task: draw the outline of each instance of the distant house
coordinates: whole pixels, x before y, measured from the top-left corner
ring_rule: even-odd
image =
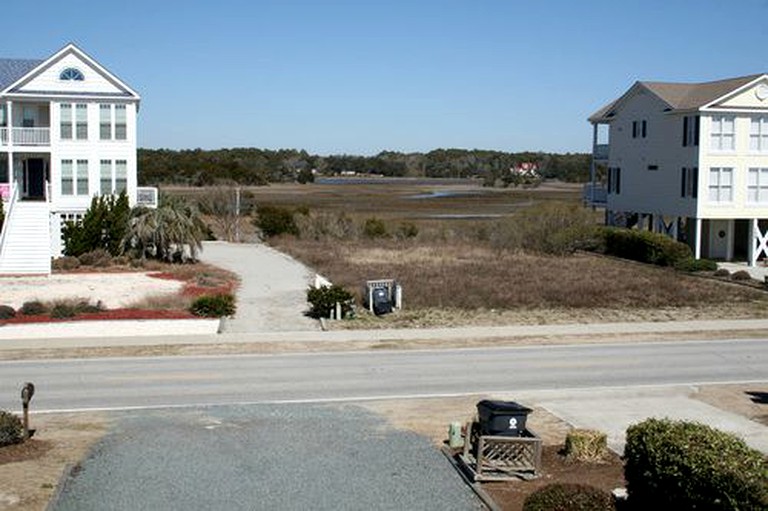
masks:
[[[768,74],[759,74],[704,83],[636,82],[628,91],[593,114],[589,119],[593,126],[593,159],[590,184],[586,190],[587,203],[606,207],[606,223],[646,229],[665,233],[690,244],[695,256],[726,260],[747,260],[751,265],[768,255]]]
[[[514,176],[521,178],[530,179],[538,179],[541,177],[539,171],[539,167],[538,163],[534,162],[523,162],[515,165],[510,169],[510,173]]]
[[[61,230],[63,223],[81,218],[94,196],[126,192],[132,205],[137,203],[136,120],[140,97],[134,90],[73,44],[69,44],[45,60],[0,59],[0,191],[6,216],[0,239],[0,274],[50,274],[51,258],[62,254]]]

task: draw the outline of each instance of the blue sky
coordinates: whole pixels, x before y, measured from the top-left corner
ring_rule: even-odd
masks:
[[[3,7],[0,56],[44,59],[71,40],[143,95],[139,124],[139,146],[151,148],[213,148],[226,147],[301,148],[320,154],[374,154],[382,150],[421,151],[449,147],[566,152],[589,151],[592,133],[585,117],[627,89],[635,80],[704,81],[768,71],[768,56],[763,51],[768,41],[768,0],[626,0],[618,1],[446,0],[314,1],[279,0],[219,1],[135,0],[124,2],[42,0],[37,2],[11,2]]]

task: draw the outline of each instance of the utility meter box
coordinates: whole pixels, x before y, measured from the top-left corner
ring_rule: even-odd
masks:
[[[510,436],[517,437],[521,436],[526,429],[526,421],[528,414],[533,410],[529,408],[512,401],[484,400],[477,403],[480,431],[481,435],[498,436]]]

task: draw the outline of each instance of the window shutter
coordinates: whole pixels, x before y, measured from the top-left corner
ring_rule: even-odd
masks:
[[[614,169],[609,167],[608,170],[607,174],[608,178],[608,182],[607,186],[608,188],[608,192],[611,193],[613,192],[612,184],[612,180],[613,174]]]
[[[646,138],[647,132],[647,122],[648,121],[644,120],[642,122],[642,138]]]
[[[637,121],[633,121],[632,126],[632,138],[636,138],[637,136]]]
[[[689,117],[684,115],[683,120],[683,140],[682,144],[683,146],[684,147],[688,146],[688,129]]]
[[[685,198],[686,196],[686,181],[687,183],[686,177],[687,169],[683,167],[681,170],[681,197]]]
[[[620,168],[616,168],[615,173],[616,171],[616,178],[615,176],[616,184],[615,182],[616,188],[616,194],[620,194],[620,188],[621,174],[621,170]]]
[[[693,182],[692,195],[693,198],[697,198],[698,192],[698,167],[695,167],[691,170],[693,170],[692,180]]]
[[[696,115],[694,119],[695,119],[695,124],[694,129],[695,127],[694,136],[694,145],[697,146],[699,145],[699,141],[700,121],[700,116]]]

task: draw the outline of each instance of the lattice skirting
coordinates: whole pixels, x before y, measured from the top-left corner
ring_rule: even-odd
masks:
[[[468,437],[463,452],[459,457],[460,461],[470,473],[475,481],[495,481],[521,478],[528,479],[538,476],[541,463],[541,439],[530,430],[526,429],[521,437],[493,436],[480,435],[477,422],[467,425]]]

